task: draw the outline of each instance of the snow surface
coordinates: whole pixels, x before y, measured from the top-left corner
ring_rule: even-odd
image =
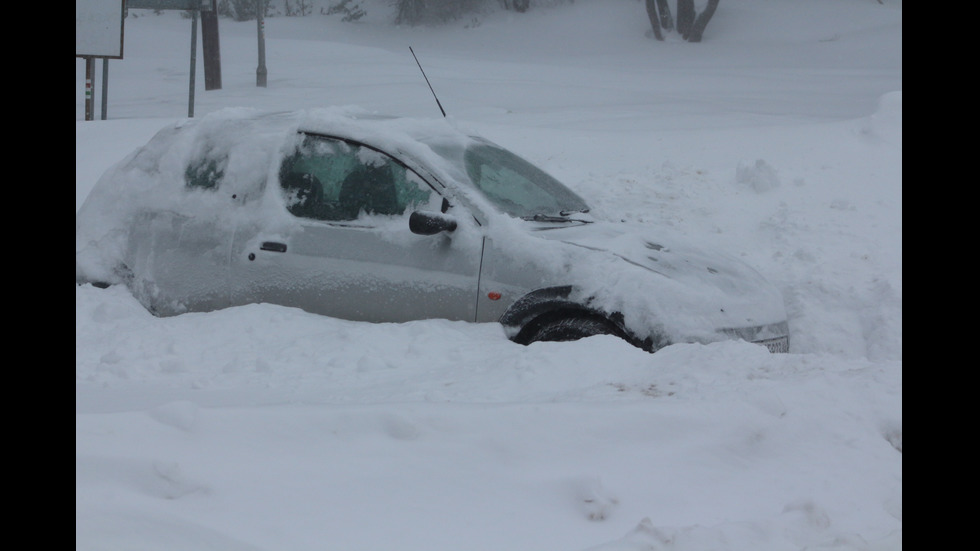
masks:
[[[536,7],[524,14],[496,11],[440,27],[393,27],[380,7],[360,23],[343,23],[337,17],[269,18],[265,23],[268,87],[256,87],[256,23],[220,21],[223,88],[205,92],[199,52],[194,115],[236,106],[280,110],[342,104],[402,116],[442,116],[407,47],[412,46],[449,115],[540,165],[578,192],[604,217],[669,229],[747,261],[779,287],[790,313],[791,353],[774,355],[746,342],[671,345],[651,356],[609,336],[524,347],[505,340],[501,326],[436,320],[398,324],[354,323],[263,304],[163,319],[151,316],[121,287],[76,286],[76,550],[590,550],[896,550],[902,547],[902,11],[900,0],[743,0],[721,3],[700,44],[650,38],[642,1],[579,0]],[[160,129],[188,116],[190,21],[173,12],[132,11],[125,23],[125,59],[109,61],[108,120],[84,121],[84,62],[76,60],[76,211],[100,175]],[[102,61],[98,61],[95,98],[99,118]]]

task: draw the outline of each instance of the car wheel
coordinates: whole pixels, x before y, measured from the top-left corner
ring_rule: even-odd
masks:
[[[606,318],[593,314],[574,312],[547,314],[532,321],[522,330],[516,340],[522,344],[529,344],[533,342],[552,341],[572,341],[591,336],[607,334],[623,338],[628,340],[621,330]]]

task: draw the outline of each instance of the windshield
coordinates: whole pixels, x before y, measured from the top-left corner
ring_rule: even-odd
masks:
[[[486,197],[504,212],[516,217],[528,219],[541,219],[545,217],[562,216],[577,212],[586,212],[590,209],[584,200],[557,180],[540,169],[507,150],[489,143],[476,143],[469,146],[464,153],[464,163],[470,179]]]

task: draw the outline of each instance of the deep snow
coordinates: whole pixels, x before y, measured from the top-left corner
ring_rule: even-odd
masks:
[[[791,353],[777,356],[744,342],[670,346],[650,356],[611,337],[521,347],[506,340],[499,325],[439,321],[376,325],[342,321],[266,305],[154,319],[122,288],[76,287],[76,548],[81,550],[410,549],[524,550],[901,550],[902,514],[902,8],[900,0],[743,0],[721,3],[700,44],[650,39],[643,3],[633,0],[579,0],[518,14],[498,11],[440,27],[396,28],[378,14],[356,25],[325,16],[266,19],[268,88],[255,87],[256,23],[220,20],[223,89],[205,92],[198,72],[195,116],[233,105],[277,110],[343,104],[398,115],[441,116],[408,48],[412,45],[448,114],[539,164],[587,199],[601,217],[667,229],[746,260],[780,287],[790,315]],[[76,60],[76,210],[101,174],[164,126],[187,116],[190,22],[171,11],[158,16],[134,10],[125,21],[125,60],[109,61],[108,120],[84,121],[84,62]]]

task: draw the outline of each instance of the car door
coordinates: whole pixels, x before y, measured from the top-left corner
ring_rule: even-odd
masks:
[[[334,138],[307,135],[296,153],[287,157],[278,173],[283,202],[296,223],[237,231],[231,265],[232,303],[266,302],[302,308],[307,311],[352,320],[398,322],[416,319],[437,318],[475,320],[482,237],[475,224],[460,224],[456,231],[421,236],[409,231],[409,216],[415,209],[439,213],[445,204],[443,197],[419,175],[391,156],[366,146]]]

